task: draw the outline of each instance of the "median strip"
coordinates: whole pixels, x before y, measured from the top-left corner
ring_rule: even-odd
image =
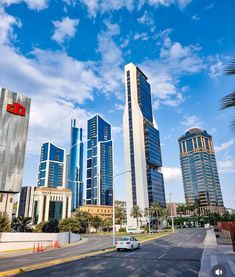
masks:
[[[0,277],[4,277],[11,276],[28,271],[30,271],[56,265],[77,260],[83,259],[89,257],[96,256],[105,253],[111,252],[116,250],[116,248],[112,247],[113,248],[109,248],[102,250],[100,250],[88,253],[82,254],[75,256],[68,257],[46,262],[36,264],[19,268],[6,271],[2,272],[0,272]],[[169,235],[171,233],[166,233],[168,234],[161,234],[161,235],[157,237],[152,237],[139,242],[142,243],[153,240]]]

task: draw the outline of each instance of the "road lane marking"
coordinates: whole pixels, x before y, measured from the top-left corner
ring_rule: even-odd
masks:
[[[167,252],[158,257],[158,259],[160,259],[166,255],[167,253]]]
[[[1,271],[0,273],[0,277],[13,276],[13,275],[28,271],[30,271],[47,267],[52,266],[58,265],[63,263],[75,261],[75,260],[79,260],[85,258],[92,257],[105,253],[109,252],[113,252],[117,249],[113,248],[107,248],[107,249],[95,251],[94,252],[86,253],[75,256],[67,257],[54,260],[46,262],[39,263],[31,265],[20,267],[22,268],[17,268],[5,271]],[[162,234],[161,236],[147,239],[139,243],[141,243],[141,244],[146,242],[152,240],[158,239],[164,236],[171,235],[168,233],[166,234]]]
[[[230,266],[232,273],[233,271],[234,277],[235,275],[235,267],[234,263],[230,260],[228,258],[228,262]]]

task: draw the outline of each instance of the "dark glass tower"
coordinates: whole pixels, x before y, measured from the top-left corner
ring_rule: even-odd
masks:
[[[38,180],[38,186],[52,187],[55,188],[59,186],[64,186],[65,184],[65,150],[56,146],[50,142],[45,142],[41,147],[41,152],[39,169]]]
[[[165,208],[165,194],[163,176],[161,172],[162,162],[161,155],[159,131],[156,123],[153,117],[151,97],[151,89],[146,76],[140,69],[131,63],[125,66],[126,94],[126,104],[123,121],[124,129],[124,140],[125,170],[127,171],[131,171],[131,174],[126,174],[127,196],[127,213],[128,225],[134,225],[136,224],[134,219],[130,217],[130,213],[133,206],[138,205],[143,210],[148,207],[154,202],[158,202]],[[146,222],[149,219],[145,218]]]
[[[71,122],[71,146],[70,153],[67,157],[67,186],[72,192],[72,210],[74,210],[82,205],[83,199],[83,148],[82,133],[82,129],[76,127],[76,121],[74,118]]]
[[[112,205],[113,201],[113,148],[111,136],[111,125],[104,120],[98,115],[88,120],[87,147],[87,177],[86,200],[86,204],[103,205]]]
[[[214,150],[212,141],[212,137],[205,130],[201,130],[197,128],[194,128],[187,131],[183,136],[179,138],[180,157],[184,188],[186,203],[189,204],[197,204],[200,206],[202,213],[206,208],[213,212],[223,213],[224,209],[223,206],[223,202],[220,184],[217,168]]]

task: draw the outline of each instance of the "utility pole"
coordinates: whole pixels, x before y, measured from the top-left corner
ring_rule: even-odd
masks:
[[[148,207],[148,212],[149,226],[149,235],[151,233],[151,229],[150,224],[151,224],[150,219],[150,212]]]
[[[115,181],[114,183],[115,178],[119,176],[127,173],[131,173],[131,171],[129,170],[125,171],[124,171],[118,174],[113,176],[113,235],[112,233],[113,237],[113,246],[117,245],[116,244],[115,233]]]
[[[172,193],[169,194],[170,200],[170,206],[171,214],[172,228],[172,232],[174,232],[174,219],[172,209],[172,202],[171,201]]]

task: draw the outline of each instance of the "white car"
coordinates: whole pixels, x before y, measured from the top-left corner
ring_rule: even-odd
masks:
[[[127,233],[130,234],[139,234],[144,233],[144,230],[143,229],[139,229],[134,227],[127,227],[126,230]]]
[[[133,237],[123,237],[116,242],[116,247],[117,251],[120,251],[122,249],[132,250],[133,251],[135,249],[139,249],[140,247],[140,242],[136,239]]]

